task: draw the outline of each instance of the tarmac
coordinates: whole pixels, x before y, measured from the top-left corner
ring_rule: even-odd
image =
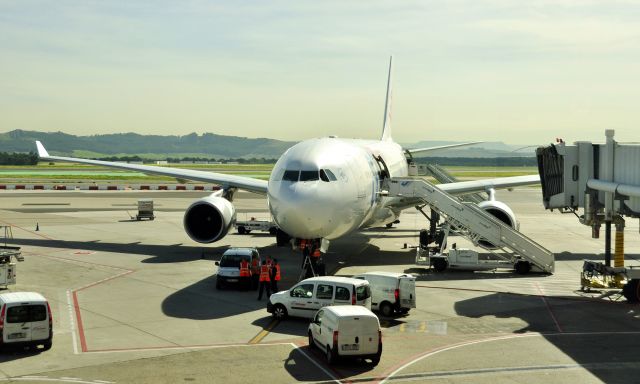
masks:
[[[591,239],[590,228],[580,225],[575,215],[544,211],[538,188],[524,188],[510,192],[498,191],[498,199],[510,205],[518,216],[521,231],[556,254],[556,272],[552,275],[518,275],[508,270],[485,272],[446,271],[440,274],[413,265],[419,229],[428,226],[423,215],[408,209],[394,228],[369,228],[333,242],[325,259],[329,274],[348,276],[374,270],[409,272],[417,275],[417,307],[403,317],[381,318],[384,350],[379,366],[349,360],[330,367],[320,352],[307,346],[307,320],[294,319],[275,321],[266,311],[266,299],[258,301],[256,291],[215,290],[215,262],[229,246],[258,246],[261,255],[276,257],[282,265],[281,289],[287,289],[298,281],[302,256],[286,247],[275,247],[275,238],[265,233],[238,234],[233,231],[216,244],[202,245],[189,240],[181,224],[184,211],[194,200],[211,192],[185,191],[0,191],[0,225],[12,226],[13,237],[7,244],[22,247],[23,261],[17,264],[17,284],[8,287],[10,291],[38,291],[50,300],[54,319],[54,342],[51,351],[5,349],[0,355],[0,381],[28,383],[169,383],[186,382],[215,383],[375,382],[484,383],[630,383],[640,374],[640,306],[629,304],[617,295],[580,292],[580,273],[584,259],[603,260],[604,239]],[[249,193],[237,193],[235,201],[239,219],[269,219],[265,197]],[[627,265],[640,266],[638,221],[627,220],[626,235]],[[133,221],[138,198],[153,198],[157,217],[152,221]],[[449,237],[461,248],[470,245],[463,238]]]

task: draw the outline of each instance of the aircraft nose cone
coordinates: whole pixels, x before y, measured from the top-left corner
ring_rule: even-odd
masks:
[[[307,239],[316,238],[323,238],[331,235],[335,228],[334,222],[335,222],[334,210],[326,196],[322,196],[317,189],[303,183],[296,183],[287,187],[280,188],[276,193],[270,193],[269,198],[270,209],[275,221],[280,228],[288,234],[294,237]]]

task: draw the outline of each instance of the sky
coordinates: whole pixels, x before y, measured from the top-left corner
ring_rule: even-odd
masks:
[[[377,139],[381,133],[389,56],[393,54],[393,138],[404,143],[428,140],[472,140],[501,141],[512,144],[547,144],[559,137],[568,142],[587,140],[603,143],[605,129],[615,129],[618,142],[640,142],[640,1],[551,0],[341,1],[238,1],[0,0],[0,133],[15,129],[64,132],[79,135],[129,132],[163,135],[185,135],[191,132],[295,140],[331,135]]]

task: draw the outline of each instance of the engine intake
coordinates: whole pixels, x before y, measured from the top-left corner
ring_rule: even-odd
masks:
[[[198,200],[191,204],[185,213],[183,221],[185,230],[191,239],[200,243],[211,243],[221,239],[226,235],[233,224],[236,220],[236,214],[234,205],[226,199],[218,196],[210,196],[205,198]]]
[[[514,213],[509,206],[502,202],[493,200],[488,201],[484,201],[478,204],[478,207],[482,209],[494,217],[498,220],[516,230],[519,230],[519,224]],[[484,239],[480,239],[477,244],[488,250],[496,249],[499,247]]]

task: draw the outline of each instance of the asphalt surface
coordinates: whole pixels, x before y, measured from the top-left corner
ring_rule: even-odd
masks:
[[[244,236],[232,233],[216,244],[203,245],[192,242],[182,228],[182,213],[195,199],[208,193],[128,191],[108,192],[0,192],[0,225],[11,226],[14,238],[8,244],[22,247],[24,261],[18,263],[18,284],[8,288],[12,291],[38,291],[50,299],[54,318],[54,345],[50,351],[6,350],[0,354],[0,379],[8,382],[129,383],[223,382],[228,383],[358,382],[501,383],[525,382],[582,383],[633,383],[640,372],[640,338],[639,307],[616,297],[598,298],[598,294],[580,292],[579,275],[584,259],[602,260],[604,239],[590,239],[590,229],[579,224],[575,216],[545,212],[537,189],[498,192],[498,198],[512,206],[521,223],[521,231],[557,254],[555,275],[515,275],[512,271],[482,272],[446,271],[440,275],[415,266],[412,246],[418,243],[418,231],[427,225],[422,215],[407,210],[396,227],[369,229],[333,242],[326,260],[330,273],[347,276],[366,271],[381,270],[415,273],[418,277],[417,307],[404,317],[382,318],[384,351],[378,367],[351,360],[329,367],[320,352],[307,346],[305,320],[273,321],[254,291],[215,290],[215,262],[228,246],[258,246],[261,254],[279,258],[283,273],[282,290],[297,282],[302,257],[288,248],[276,248],[274,238],[260,232]],[[265,198],[255,194],[238,193],[235,200],[239,220],[268,217]],[[627,265],[638,265],[640,240],[637,221],[627,221],[626,236]],[[155,221],[134,221],[137,198],[153,197],[157,216]],[[452,237],[459,247],[469,245],[464,239]]]

